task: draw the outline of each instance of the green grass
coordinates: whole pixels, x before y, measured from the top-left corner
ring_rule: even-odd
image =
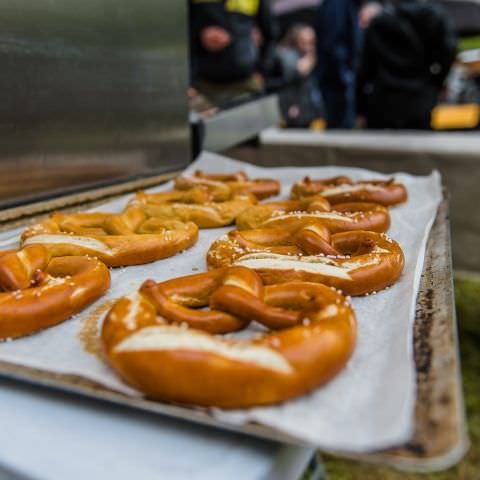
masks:
[[[459,39],[458,50],[462,51],[480,48],[480,36],[474,36],[472,37],[467,37]]]
[[[459,326],[463,381],[471,447],[464,459],[456,466],[444,472],[432,474],[419,474],[403,473],[387,468],[373,466],[352,461],[336,459],[329,456],[323,456],[324,463],[327,473],[327,480],[480,480],[480,474],[480,280],[457,279],[455,283],[455,289],[457,312]]]

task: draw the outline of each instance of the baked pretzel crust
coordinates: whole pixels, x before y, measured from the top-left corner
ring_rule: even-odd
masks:
[[[366,230],[384,233],[390,228],[390,216],[387,208],[379,204],[360,202],[343,203],[335,205],[332,211],[327,201],[323,199],[324,204],[319,201],[319,197],[316,196],[301,200],[293,200],[282,202],[275,202],[253,206],[247,209],[237,217],[236,225],[239,230],[249,229],[282,227],[293,228],[298,225],[304,225],[310,223],[321,224],[327,227],[331,233],[358,230]]]
[[[22,235],[22,246],[40,244],[46,246],[52,256],[92,255],[97,257],[110,267],[144,264],[172,256],[192,246],[198,240],[198,228],[193,222],[183,222],[172,219],[150,218],[140,207],[130,206],[122,214],[97,213],[85,213],[69,214],[55,213],[43,221],[27,229]]]
[[[177,178],[175,182],[175,188],[181,190],[189,189],[199,185],[204,186],[217,196],[217,200],[225,200],[226,192],[230,191],[230,195],[247,194],[253,194],[259,201],[279,194],[281,189],[280,181],[268,178],[250,179],[246,173],[242,171],[236,172],[232,174],[208,174],[198,169],[193,175],[184,175]]]
[[[313,180],[306,176],[303,180],[294,184],[291,191],[291,197],[295,199],[313,195],[320,195],[324,197],[333,205],[346,202],[371,202],[380,204],[386,206],[391,206],[407,201],[408,195],[407,190],[403,184],[395,182],[394,178],[387,180],[369,180],[353,182],[349,177],[337,177],[330,179],[325,179]]]
[[[404,267],[404,258],[403,251],[397,243],[384,234],[366,231],[351,231],[329,235],[328,230],[321,226],[312,225],[296,229],[276,228],[260,230],[233,231],[223,236],[213,243],[207,253],[207,264],[210,269],[221,268],[233,265],[249,267],[258,272],[266,284],[300,281],[316,282],[335,287],[350,295],[362,295],[377,292],[393,284],[399,279]]]
[[[132,206],[142,208],[146,215],[150,217],[166,219],[175,219],[185,222],[193,222],[200,228],[215,228],[225,226],[232,224],[240,213],[257,202],[256,198],[251,194],[247,194],[229,195],[225,201],[216,201],[212,200],[219,197],[211,194],[202,187],[197,187],[193,191],[179,192],[184,195],[183,201],[165,201],[165,195],[170,195],[176,192],[167,192],[153,193],[137,192],[136,197],[131,203]],[[187,198],[187,194],[193,192],[204,192],[206,196],[195,195],[196,197],[205,199],[200,201],[192,197]]]
[[[346,364],[354,349],[356,340],[356,319],[351,306],[341,294],[324,285],[305,282],[298,282],[264,287],[260,277],[252,271],[243,267],[232,267],[212,272],[184,277],[157,284],[151,280],[144,283],[137,295],[122,298],[112,307],[103,324],[102,338],[109,363],[125,381],[148,396],[162,401],[228,408],[241,408],[278,403],[306,393],[320,386],[338,374]],[[211,331],[224,331],[223,327],[211,329],[215,314],[235,318],[237,323],[231,325],[232,330],[254,321],[274,330],[249,340],[233,340],[211,335]],[[205,324],[195,323],[193,328],[188,328],[188,315],[209,317]],[[209,305],[211,311],[196,311],[191,308],[192,303],[197,307]]]
[[[62,322],[85,308],[105,293],[110,285],[110,276],[108,268],[97,259],[84,257],[72,257],[52,258],[45,246],[33,245],[17,251],[5,251],[0,253],[0,339],[12,338],[27,335]]]

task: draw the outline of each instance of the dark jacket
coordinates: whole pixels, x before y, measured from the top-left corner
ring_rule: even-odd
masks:
[[[327,117],[328,128],[353,128],[355,116],[355,71],[358,57],[360,38],[358,22],[358,9],[361,3],[357,0],[323,0],[318,9],[316,21],[317,43],[317,73],[318,83],[324,97]]]
[[[190,13],[191,74],[193,80],[200,79],[222,83],[235,82],[246,78],[256,71],[267,73],[273,61],[274,49],[274,41],[276,37],[276,28],[274,19],[271,12],[269,0],[189,0]],[[208,26],[218,26],[223,28],[231,34],[233,41],[227,48],[219,52],[210,52],[201,46],[200,37],[201,31]],[[263,38],[263,45],[258,49],[252,38],[252,31],[255,26],[260,30]]]
[[[447,18],[442,9],[435,5],[403,0],[386,7],[382,13],[373,20],[365,35],[359,79],[364,97],[362,107],[366,113],[369,126],[392,128],[414,128],[418,125],[428,128],[430,112],[437,102],[443,84],[455,57],[456,49],[456,40]]]

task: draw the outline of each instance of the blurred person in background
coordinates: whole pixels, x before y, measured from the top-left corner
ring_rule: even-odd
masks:
[[[263,90],[263,78],[273,66],[276,34],[275,20],[271,13],[270,0],[189,0],[191,60],[191,85],[213,102],[220,105]]]
[[[397,0],[376,11],[366,22],[362,56],[359,72],[360,109],[365,116],[368,128],[415,129],[429,129],[431,111],[438,101],[441,90],[456,55],[456,39],[447,17],[439,5],[411,0]]]
[[[354,127],[355,121],[355,74],[360,41],[359,21],[358,19],[360,2],[356,0],[323,0],[318,9],[316,21],[317,47],[317,72],[318,84],[324,98],[327,124],[328,128],[336,128],[349,129]]]
[[[313,120],[323,117],[323,111],[321,95],[317,87],[313,74],[316,64],[316,36],[313,28],[305,24],[295,24],[287,32],[276,49],[275,66],[271,75],[267,80],[267,89],[272,90],[279,90],[280,107],[285,123],[285,127],[308,128]]]

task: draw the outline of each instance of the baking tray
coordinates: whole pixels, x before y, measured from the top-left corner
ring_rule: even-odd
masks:
[[[444,198],[439,208],[428,242],[418,298],[414,329],[415,357],[417,376],[417,397],[415,413],[415,434],[409,442],[396,448],[372,453],[367,455],[343,455],[352,458],[385,464],[402,469],[421,471],[441,470],[455,464],[464,454],[468,447],[459,364],[458,343],[453,293],[450,234],[448,214],[448,199]],[[0,361],[0,375],[8,378],[27,382],[47,388],[55,389],[162,415],[181,420],[255,436],[289,444],[304,444],[296,438],[266,426],[252,423],[239,426],[226,423],[213,417],[208,410],[199,410],[127,396],[79,376],[59,374]],[[169,174],[154,179],[142,180],[79,194],[0,212],[0,231],[38,220],[40,211],[44,214],[63,207],[88,208],[109,198],[169,180],[175,174]],[[344,454],[337,452],[329,452],[340,455]]]

